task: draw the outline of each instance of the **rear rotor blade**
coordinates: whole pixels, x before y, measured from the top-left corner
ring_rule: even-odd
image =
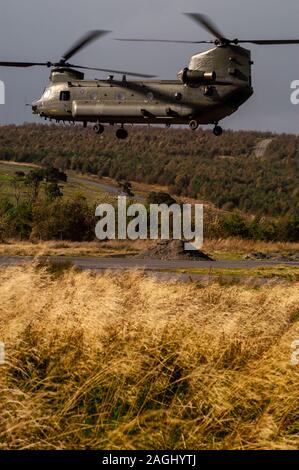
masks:
[[[124,75],[133,76],[143,78],[153,78],[156,76],[144,74],[132,72],[115,70],[101,68],[87,67],[69,64],[68,63],[68,67],[72,67],[78,69],[91,70],[104,72],[113,73]]]
[[[202,14],[196,13],[184,13],[184,14],[203,27],[217,39],[222,43],[228,43],[229,41],[220,31],[216,25],[206,16]],[[132,39],[125,39],[117,38],[116,41],[140,42],[154,42],[165,43],[198,44],[216,44],[215,40],[205,41],[199,41],[177,40],[151,39],[138,39],[140,38]]]
[[[284,40],[238,40],[238,43],[248,43],[260,45],[286,45],[299,44],[299,39],[288,39]]]
[[[112,31],[98,30],[93,30],[95,31],[90,31],[83,36],[62,56],[64,62],[68,61],[69,59],[82,49],[84,48],[88,45],[101,37],[102,37],[111,32]]]
[[[187,16],[205,29],[212,34],[215,38],[220,39],[225,39],[225,37],[220,31],[216,25],[214,24],[210,18],[202,14],[198,13],[183,13]]]

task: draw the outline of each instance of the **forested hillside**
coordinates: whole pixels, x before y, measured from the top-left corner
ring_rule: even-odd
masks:
[[[187,130],[181,130],[154,128],[139,128],[130,130],[130,137],[125,143],[115,139],[114,130],[107,129],[103,137],[96,136],[90,129],[86,130],[80,127],[70,127],[35,125],[18,126],[0,126],[0,159],[27,162],[51,163],[63,170],[70,169],[90,173],[152,184],[156,183],[168,186],[171,193],[210,201],[227,210],[236,209],[259,215],[281,216],[299,213],[299,136],[289,135],[280,135],[252,132],[236,132],[228,131],[220,138],[215,138],[211,131],[200,131],[194,134]],[[256,151],[262,141],[269,140],[263,151]]]

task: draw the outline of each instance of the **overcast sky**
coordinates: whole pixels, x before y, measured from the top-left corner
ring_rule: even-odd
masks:
[[[90,29],[108,29],[114,32],[76,55],[76,62],[85,65],[132,70],[156,75],[162,79],[175,79],[177,72],[188,65],[190,56],[207,48],[201,46],[165,44],[123,43],[113,41],[113,37],[155,37],[168,39],[197,40],[211,39],[208,33],[184,16],[182,12],[201,12],[210,16],[227,36],[249,39],[299,38],[299,0],[293,0],[180,0],[0,0],[0,60],[19,60],[38,61],[57,60],[76,39]],[[264,130],[299,133],[299,105],[295,106],[290,101],[290,83],[294,80],[299,80],[299,45],[287,46],[251,46],[254,63],[253,72],[255,95],[236,114],[222,121],[223,128]],[[0,124],[7,123],[39,122],[38,118],[31,115],[31,108],[24,106],[40,96],[49,76],[49,70],[35,67],[30,69],[14,69],[0,68],[0,79],[6,84],[6,105],[0,105]],[[94,72],[87,72],[87,78],[101,78],[100,72],[96,77]]]

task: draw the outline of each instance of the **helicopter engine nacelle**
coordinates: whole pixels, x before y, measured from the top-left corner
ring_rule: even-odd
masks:
[[[216,81],[216,72],[214,71],[210,72],[206,72],[198,70],[190,70],[190,69],[186,67],[183,71],[179,72],[178,77],[185,85],[191,85],[189,86],[200,85],[208,85]]]

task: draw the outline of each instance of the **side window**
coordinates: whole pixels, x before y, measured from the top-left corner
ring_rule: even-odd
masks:
[[[71,96],[70,95],[70,91],[61,91],[60,94],[60,101],[69,101]]]
[[[121,102],[125,101],[126,99],[126,94],[123,92],[117,92],[116,97],[117,100]]]

